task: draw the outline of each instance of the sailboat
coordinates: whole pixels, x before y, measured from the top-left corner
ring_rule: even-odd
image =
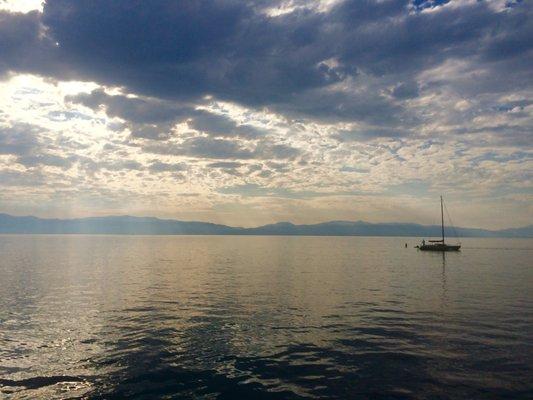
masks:
[[[461,247],[461,244],[453,245],[449,245],[445,243],[444,225],[443,204],[443,199],[440,195],[441,217],[441,228],[442,238],[438,240],[429,240],[427,244],[425,240],[423,240],[421,245],[417,246],[419,250],[426,251],[459,251]]]

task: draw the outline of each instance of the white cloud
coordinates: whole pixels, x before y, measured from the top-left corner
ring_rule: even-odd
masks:
[[[0,0],[0,10],[6,10],[12,12],[20,12],[25,13],[36,10],[38,11],[42,11],[43,7],[44,0]]]

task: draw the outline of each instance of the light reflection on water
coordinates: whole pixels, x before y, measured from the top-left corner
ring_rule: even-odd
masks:
[[[209,398],[522,398],[532,397],[533,281],[531,240],[464,239],[462,253],[423,253],[412,248],[417,242],[409,238],[309,237],[68,236],[0,236],[0,394],[9,398],[123,398],[186,397]]]

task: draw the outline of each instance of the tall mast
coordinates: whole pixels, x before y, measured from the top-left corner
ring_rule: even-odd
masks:
[[[442,242],[444,245],[444,227],[443,210],[443,199],[441,194],[440,198],[441,204],[441,222],[442,238]]]

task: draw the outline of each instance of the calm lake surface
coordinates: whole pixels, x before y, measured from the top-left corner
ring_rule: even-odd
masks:
[[[269,399],[328,398],[339,399],[533,399],[533,241],[516,239],[465,239],[460,254],[423,253],[413,249],[418,240],[411,238],[313,237],[6,235],[0,237],[0,398],[73,398],[106,399],[139,398]]]

